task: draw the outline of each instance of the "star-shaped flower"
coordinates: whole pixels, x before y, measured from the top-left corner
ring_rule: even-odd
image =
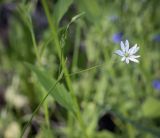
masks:
[[[125,42],[125,45],[121,40],[120,47],[121,45],[121,50],[116,50],[115,53],[116,54],[122,57],[121,60],[122,61],[127,63],[128,65],[129,61],[135,62],[138,63],[140,62],[136,59],[140,57],[140,55],[135,55],[136,53],[139,49],[139,46],[138,48],[136,43],[133,47],[129,48],[129,43],[127,39]]]

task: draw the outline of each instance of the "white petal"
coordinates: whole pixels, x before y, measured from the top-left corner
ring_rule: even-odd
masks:
[[[134,46],[129,49],[128,53],[129,53],[131,56],[137,47],[137,44],[134,45]]]
[[[130,59],[126,58],[126,63],[129,64],[129,60]]]
[[[136,47],[133,52],[132,54],[135,54],[139,49],[139,47]]]
[[[120,56],[123,56],[124,55],[123,51],[119,50],[116,50],[114,53]]]
[[[139,55],[131,55],[130,58],[139,58],[141,56]]]
[[[125,52],[125,47],[123,42],[121,40],[121,44],[120,45],[123,52]]]
[[[124,55],[121,59],[121,61],[124,61],[126,58]]]
[[[125,42],[125,50],[128,54],[129,47],[129,43],[127,39]]]
[[[129,57],[129,61],[130,60],[134,62],[139,63],[139,61],[137,59]]]

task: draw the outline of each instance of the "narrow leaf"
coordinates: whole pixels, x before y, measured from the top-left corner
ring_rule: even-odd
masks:
[[[73,0],[60,0],[56,3],[54,13],[54,17],[55,17],[57,25],[58,25],[60,21],[64,15],[67,11],[70,5],[72,4]]]
[[[73,114],[75,114],[75,110],[73,101],[70,94],[66,89],[63,84],[58,83],[55,88],[51,92],[51,94],[58,103],[62,106],[68,110],[72,111]],[[56,82],[56,80],[51,77],[47,72],[41,69],[40,69],[37,67],[27,63],[26,65],[34,72],[37,78],[40,83],[44,88],[44,89],[48,92]]]

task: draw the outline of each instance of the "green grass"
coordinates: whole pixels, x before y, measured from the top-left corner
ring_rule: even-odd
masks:
[[[40,10],[44,13],[39,17],[35,11],[38,0],[28,2],[24,1],[14,4],[14,8],[9,15],[7,28],[2,28],[5,33],[8,29],[7,38],[1,37],[0,42],[0,90],[3,94],[0,98],[5,100],[4,104],[0,104],[0,137],[9,138],[25,137],[42,138],[126,138],[155,138],[160,137],[160,115],[159,111],[160,105],[160,91],[155,89],[152,85],[153,80],[160,79],[160,53],[160,42],[154,40],[155,36],[160,34],[159,17],[160,2],[145,0],[141,1],[135,0],[120,1],[116,0],[112,1],[82,0],[60,0],[53,2],[45,0],[41,0],[41,5]],[[138,64],[132,62],[129,64],[122,62],[118,56],[114,54],[115,50],[119,49],[119,44],[113,41],[113,35],[123,31],[122,41],[129,40],[131,46],[137,43],[140,47],[139,54],[141,56]],[[110,116],[115,128],[113,132],[106,129],[99,131],[100,126],[99,122],[106,114]],[[44,27],[38,26],[40,19],[49,23]],[[106,126],[111,127],[111,123],[103,121]],[[1,5],[8,4],[4,0]],[[10,0],[9,3],[14,1]]]

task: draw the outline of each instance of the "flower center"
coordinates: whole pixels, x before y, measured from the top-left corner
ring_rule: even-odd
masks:
[[[124,56],[127,57],[130,55],[127,53],[125,53]]]

